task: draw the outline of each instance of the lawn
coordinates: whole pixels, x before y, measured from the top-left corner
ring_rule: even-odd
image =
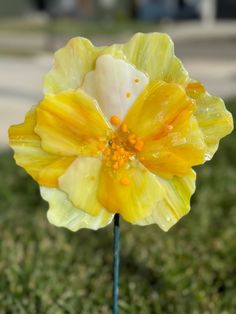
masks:
[[[157,226],[137,227],[121,222],[121,252],[120,313],[143,314],[175,313],[179,314],[192,313],[235,313],[236,305],[236,168],[235,160],[236,152],[235,133],[222,141],[221,146],[213,161],[198,169],[197,191],[192,200],[192,212],[167,233],[162,232]],[[1,239],[0,244],[0,313],[75,314],[103,314],[110,313],[112,286],[112,225],[97,232],[86,230],[75,233],[49,225],[46,218],[47,204],[40,199],[37,186],[21,169],[15,166],[11,153],[6,152],[1,155],[0,162],[1,179],[0,184],[0,197],[1,201],[0,216]],[[227,106],[236,115],[236,101],[230,101]]]

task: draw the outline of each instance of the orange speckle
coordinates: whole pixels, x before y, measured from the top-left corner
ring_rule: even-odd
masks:
[[[126,160],[122,159],[118,161],[118,164],[119,168],[123,166],[125,162],[125,161]]]
[[[128,137],[129,138],[136,138],[136,135],[134,133],[130,133]]]
[[[121,154],[125,152],[125,149],[123,147],[119,147],[118,150],[119,153]]]
[[[128,186],[130,183],[130,179],[127,177],[122,177],[120,181],[121,184],[125,186]]]
[[[125,124],[122,124],[121,129],[121,131],[125,133],[128,132],[128,128],[127,124],[123,123]]]
[[[205,88],[203,84],[197,81],[195,82],[190,82],[187,86],[186,88],[187,92],[192,93],[201,93],[205,92]]]
[[[116,170],[118,170],[119,166],[118,162],[116,161],[113,165],[113,169]]]
[[[136,142],[136,135],[133,133],[132,133],[128,135],[128,141],[132,144]]]
[[[136,141],[135,139],[131,139],[133,140],[129,140],[130,144],[135,145]]]
[[[130,134],[129,134],[128,138],[128,142],[133,145],[136,143],[136,135],[132,133]]]
[[[102,150],[103,150],[105,146],[104,143],[99,143],[98,146],[99,149]]]
[[[143,157],[142,155],[139,159],[140,161],[144,161],[145,159],[144,155]]]
[[[167,131],[170,131],[174,128],[173,125],[167,125],[166,128]]]
[[[131,97],[131,93],[129,92],[127,92],[126,95],[127,98],[130,98]]]
[[[139,83],[141,81],[139,79],[135,79],[134,81],[135,83]]]
[[[138,140],[135,145],[134,147],[137,151],[141,151],[144,145],[144,142],[142,140]]]
[[[109,156],[111,153],[111,151],[107,146],[104,150],[104,154],[107,156]]]
[[[112,161],[117,161],[118,159],[118,155],[115,151],[111,158]]]
[[[121,122],[119,117],[115,115],[114,115],[110,118],[110,122],[115,126],[119,125]]]

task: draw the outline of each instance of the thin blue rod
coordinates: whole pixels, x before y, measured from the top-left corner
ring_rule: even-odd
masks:
[[[113,309],[112,313],[114,314],[118,314],[119,310],[118,306],[119,292],[119,214],[115,214],[114,221],[114,239],[113,258]]]

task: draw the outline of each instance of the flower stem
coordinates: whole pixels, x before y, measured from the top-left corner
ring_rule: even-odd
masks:
[[[118,305],[119,285],[119,214],[115,214],[114,219],[114,240],[113,259],[113,309],[112,313],[114,314],[118,314]]]

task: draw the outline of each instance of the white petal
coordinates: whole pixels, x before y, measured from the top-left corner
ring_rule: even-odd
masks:
[[[49,209],[47,213],[47,216],[50,223],[59,227],[64,227],[72,231],[76,231],[82,228],[86,228],[96,230],[104,227],[110,223],[113,218],[113,214],[108,213],[105,209],[101,209],[100,213],[96,216],[92,216],[77,208],[67,199],[67,194],[55,188],[40,187],[41,196],[49,203]]]
[[[103,112],[109,120],[114,114],[123,120],[128,110],[148,83],[149,79],[144,73],[138,70],[133,66],[120,59],[115,58],[110,55],[103,55],[97,59],[95,70],[87,73],[83,82],[82,87],[88,94],[97,100]]]

